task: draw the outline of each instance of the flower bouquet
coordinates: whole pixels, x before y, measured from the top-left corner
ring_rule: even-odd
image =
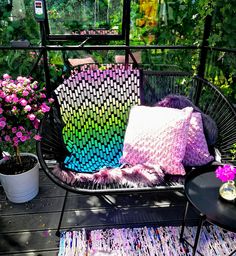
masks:
[[[9,156],[5,156],[5,160],[11,165],[14,163],[19,166],[17,171],[12,168],[6,168],[6,165],[0,169],[0,172],[11,174],[17,173],[25,171],[26,162],[24,162],[20,153],[19,146],[27,141],[32,139],[36,140],[40,140],[41,138],[37,133],[40,121],[43,117],[50,109],[53,99],[47,99],[45,92],[45,87],[41,88],[40,87],[37,81],[32,82],[30,78],[20,76],[14,81],[9,74],[4,74],[2,80],[0,80],[0,137],[1,147],[4,144],[13,149],[12,152],[16,152],[9,162]]]
[[[226,200],[228,201],[232,201],[236,199],[236,189],[234,180],[235,178],[236,173],[236,169],[234,166],[225,164],[227,165],[225,165],[217,167],[216,171],[215,172],[217,178],[221,180],[221,181],[225,183],[220,187],[219,192],[220,196]]]

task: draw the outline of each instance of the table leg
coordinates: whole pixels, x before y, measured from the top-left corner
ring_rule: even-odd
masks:
[[[183,242],[183,237],[185,225],[185,222],[188,210],[189,205],[189,201],[188,203],[187,201],[184,213],[184,217],[183,217],[181,230],[180,235],[180,242]]]
[[[201,231],[202,226],[205,219],[205,215],[200,214],[200,218],[199,223],[198,225],[196,234],[193,248],[192,256],[194,256],[196,252],[197,247],[199,239],[199,238]]]

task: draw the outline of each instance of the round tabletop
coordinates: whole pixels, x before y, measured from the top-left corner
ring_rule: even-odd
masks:
[[[201,213],[205,216],[208,221],[221,227],[232,232],[236,232],[236,203],[234,202],[232,203],[220,198],[219,193],[219,189],[222,183],[219,179],[217,179],[214,172],[217,166],[208,166],[208,167],[196,169],[187,174],[185,182],[185,193],[190,203]]]

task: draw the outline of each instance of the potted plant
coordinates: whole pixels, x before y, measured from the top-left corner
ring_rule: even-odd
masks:
[[[37,81],[32,82],[30,78],[18,76],[16,80],[13,80],[10,75],[4,73],[2,81],[0,79],[0,143],[2,149],[4,144],[9,149],[12,154],[4,156],[0,163],[0,181],[9,200],[16,203],[26,202],[32,199],[38,194],[39,186],[39,163],[36,155],[27,153],[20,153],[20,145],[32,139],[36,140],[40,140],[41,138],[37,133],[38,126],[45,113],[49,111],[52,103],[54,99],[47,99],[45,92],[46,89],[40,87]]]

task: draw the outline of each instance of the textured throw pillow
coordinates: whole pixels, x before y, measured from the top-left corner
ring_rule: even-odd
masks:
[[[181,95],[177,95],[171,94],[169,95],[168,95],[160,101],[155,104],[154,106],[168,107],[171,108],[182,109],[186,107],[192,107],[194,112],[198,112],[201,113],[204,132],[205,134],[206,140],[209,146],[211,146],[215,144],[218,136],[218,131],[217,126],[215,122],[210,116],[205,114],[196,106],[186,97]]]
[[[194,112],[190,120],[190,124],[188,134],[188,138],[187,142],[185,155],[183,160],[183,164],[186,166],[200,166],[206,164],[210,162],[214,159],[210,154],[208,150],[208,146],[206,140],[203,129],[203,126],[201,114],[202,113]]]
[[[185,171],[182,163],[185,153],[187,138],[191,115],[193,110],[192,108],[188,107],[182,110],[170,108],[157,107],[135,106],[130,110],[129,120],[125,135],[123,151],[123,154],[120,160],[121,163],[125,163],[133,165],[137,164],[141,164],[149,166],[160,166],[167,173],[175,175],[184,175]]]

